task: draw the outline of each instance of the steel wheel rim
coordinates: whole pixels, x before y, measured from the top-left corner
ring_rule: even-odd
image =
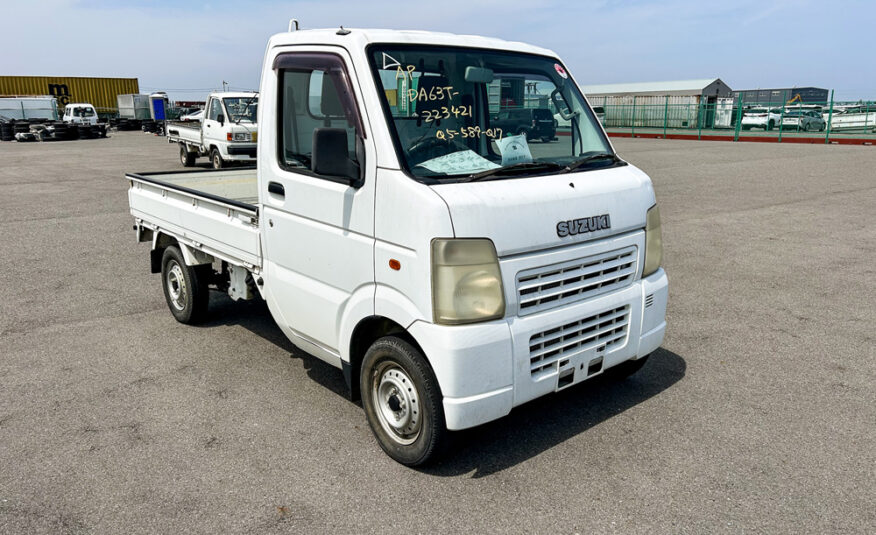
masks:
[[[216,170],[220,168],[220,158],[218,154],[218,153],[213,155],[213,166]]]
[[[384,362],[374,371],[372,383],[371,395],[381,426],[393,440],[403,445],[408,445],[412,443],[418,438],[422,428],[422,423],[419,393],[413,381],[404,369],[394,362]]]
[[[185,149],[180,148],[180,159],[182,164],[185,164],[187,159],[186,157],[186,153]]]
[[[181,266],[176,261],[172,260],[169,263],[169,267],[166,282],[168,293],[172,304],[176,309],[181,311],[185,309],[186,303],[186,283]]]

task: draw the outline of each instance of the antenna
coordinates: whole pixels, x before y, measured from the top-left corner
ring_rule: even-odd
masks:
[[[298,31],[299,29],[299,20],[293,18],[289,20],[288,32],[292,32],[293,30],[293,24],[294,26],[294,31]]]

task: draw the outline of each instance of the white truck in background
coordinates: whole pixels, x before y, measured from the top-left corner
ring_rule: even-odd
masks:
[[[280,329],[296,346],[342,370],[353,397],[361,396],[366,417],[380,447],[400,464],[419,465],[436,456],[449,431],[468,428],[506,416],[514,407],[612,370],[618,378],[637,371],[664,340],[668,282],[663,268],[660,218],[650,177],[618,156],[589,104],[555,52],[517,42],[453,34],[341,28],[283,33],[270,38],[262,67],[257,169],[128,174],[130,208],[138,241],[151,244],[151,271],[159,274],[168,307],[178,321],[191,324],[206,317],[210,290],[225,292],[233,299],[263,299]],[[569,122],[570,136],[533,144],[492,124],[489,94],[503,93],[502,106],[523,105],[524,88],[537,85]],[[207,153],[207,138],[177,136],[178,142]],[[210,102],[218,107],[225,96],[213,95]],[[240,127],[223,111],[226,126]]]
[[[64,110],[63,121],[70,124],[85,124],[96,125],[98,122],[98,115],[93,105],[86,103],[72,103],[66,105]]]
[[[214,92],[209,95],[201,122],[180,121],[168,123],[166,134],[168,142],[178,144],[181,164],[186,167],[192,167],[198,157],[209,156],[213,169],[221,169],[231,163],[255,163],[257,151],[257,126],[258,92]]]

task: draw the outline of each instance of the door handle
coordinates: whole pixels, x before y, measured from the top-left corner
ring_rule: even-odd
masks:
[[[268,189],[269,193],[275,194],[284,197],[285,195],[285,189],[283,185],[277,182],[270,181],[268,185]]]

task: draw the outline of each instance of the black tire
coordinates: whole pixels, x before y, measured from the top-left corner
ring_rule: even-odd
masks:
[[[214,147],[211,152],[211,164],[213,169],[220,169],[226,166],[225,162],[224,162],[218,149]]]
[[[771,120],[770,120],[765,128],[766,131],[770,131],[773,130],[774,126],[774,122]]]
[[[647,362],[650,356],[650,354],[635,360],[628,360],[609,369],[607,373],[615,379],[624,379],[638,372]]]
[[[552,141],[553,139],[554,138],[550,137],[545,136],[547,137],[542,137],[541,140],[542,143],[548,143]]]
[[[165,249],[163,254],[161,275],[162,285],[167,304],[175,319],[181,323],[188,324],[194,324],[202,321],[206,318],[209,298],[209,290],[208,286],[209,274],[207,270],[211,270],[212,266],[198,266],[194,267],[186,265],[181,251],[177,245],[171,245]]]
[[[180,158],[181,164],[185,167],[192,167],[195,163],[196,158],[196,154],[189,152],[184,144],[180,142]]]
[[[363,406],[369,425],[381,448],[392,458],[403,465],[418,466],[430,461],[439,453],[447,439],[447,433],[440,389],[436,377],[422,353],[408,342],[397,337],[389,336],[377,340],[368,350],[363,360],[359,379]]]
[[[524,135],[525,138],[528,142],[530,139],[530,131],[525,128],[521,128],[517,131],[516,135]]]

